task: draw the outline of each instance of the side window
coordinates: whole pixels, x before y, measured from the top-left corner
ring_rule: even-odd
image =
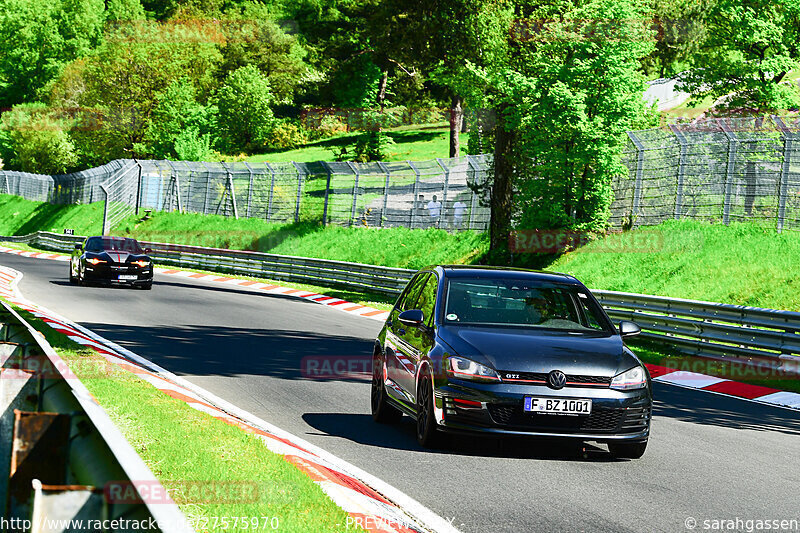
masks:
[[[429,274],[427,271],[419,274],[411,281],[402,298],[397,305],[398,312],[402,312],[409,309],[413,309],[425,280]]]
[[[423,311],[426,325],[430,326],[433,322],[438,284],[438,278],[435,274],[431,274],[420,294],[416,307]]]

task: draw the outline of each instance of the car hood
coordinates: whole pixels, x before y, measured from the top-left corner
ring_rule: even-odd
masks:
[[[122,251],[104,251],[102,252],[87,252],[87,257],[96,257],[104,259],[112,263],[119,264],[140,260],[150,260],[149,256],[142,254],[134,254]]]
[[[506,371],[546,373],[556,369],[575,375],[613,376],[638,364],[638,360],[626,351],[619,335],[571,334],[564,331],[536,330],[525,328],[440,327],[438,333],[441,340],[452,349],[453,353],[500,370]]]

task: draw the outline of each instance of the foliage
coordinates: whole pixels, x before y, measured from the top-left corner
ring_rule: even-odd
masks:
[[[69,136],[64,130],[64,122],[51,114],[44,104],[20,104],[2,116],[0,123],[0,156],[5,162],[7,169],[34,173],[55,174],[62,174],[74,168],[78,161],[76,149]]]
[[[215,111],[214,107],[201,105],[196,100],[196,90],[188,78],[183,77],[171,84],[159,97],[147,130],[143,144],[136,146],[137,151],[155,159],[172,159],[200,161],[210,157],[211,145],[211,133],[215,128]]]
[[[275,124],[268,142],[269,149],[280,150],[294,149],[306,143],[308,139],[303,129],[295,123],[285,120]]]
[[[249,150],[260,148],[268,144],[274,124],[272,108],[273,98],[268,78],[256,66],[248,65],[231,72],[219,92],[217,103],[219,110],[219,128],[222,146],[227,149],[243,148]]]
[[[721,100],[716,107],[723,109],[747,110],[754,113],[774,113],[800,106],[800,91],[796,84],[783,83],[788,73],[800,66],[800,4],[795,0],[718,0],[712,7],[706,18],[708,36],[700,52],[695,56],[694,67],[683,79],[682,88],[693,93],[693,101],[697,102],[708,96]]]
[[[656,39],[655,48],[651,54],[642,61],[642,68],[646,75],[662,78],[674,76],[686,70],[691,60],[700,50],[706,37],[706,25],[705,16],[715,0],[658,0],[653,3],[653,12],[656,31]]]
[[[40,98],[44,87],[57,76],[68,63],[87,54],[101,41],[104,18],[104,0],[1,0],[0,5],[0,108],[12,106],[17,103],[34,101]]]

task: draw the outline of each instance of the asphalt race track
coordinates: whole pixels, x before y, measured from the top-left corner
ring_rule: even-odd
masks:
[[[466,531],[591,531],[689,531],[685,524],[695,518],[701,531],[705,520],[800,520],[797,492],[800,481],[800,413],[658,383],[651,440],[644,458],[634,461],[613,461],[602,446],[588,444],[585,456],[554,442],[524,440],[502,441],[458,437],[447,451],[426,451],[417,446],[410,418],[394,428],[373,424],[369,412],[369,382],[356,379],[307,379],[300,370],[303,357],[369,357],[379,322],[352,316],[307,301],[158,274],[152,291],[70,286],[65,263],[3,254],[0,263],[25,273],[20,288],[27,298],[81,324],[268,421],[314,443],[397,487]]]

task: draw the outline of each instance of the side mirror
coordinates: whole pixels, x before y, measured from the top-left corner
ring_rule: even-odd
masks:
[[[152,253],[152,249],[150,248],[144,248],[144,250],[145,254],[149,254]]]
[[[422,325],[424,321],[424,315],[422,311],[418,309],[411,309],[403,312],[398,316],[398,320],[404,325],[414,327],[418,327]]]
[[[75,250],[82,250],[83,248],[82,243],[76,243],[74,246]]]
[[[621,321],[619,324],[619,332],[622,337],[628,337],[638,335],[641,331],[640,326],[634,322],[630,321]]]

